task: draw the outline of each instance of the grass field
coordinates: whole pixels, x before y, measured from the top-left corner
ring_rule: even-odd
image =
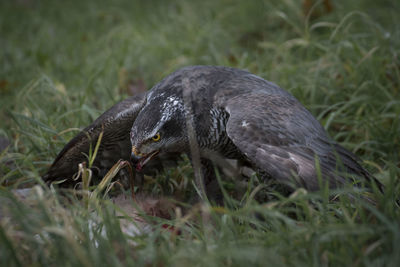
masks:
[[[76,1],[2,0],[0,4],[0,141],[10,145],[0,153],[0,261],[2,266],[117,266],[121,265],[226,266],[400,266],[400,209],[394,204],[400,192],[400,1],[331,1],[332,7],[326,7],[323,0],[313,6],[306,6],[310,1],[285,0],[217,1],[152,0]],[[189,210],[190,218],[177,216],[173,221],[159,219],[154,222],[152,231],[132,236],[123,232],[111,202],[100,194],[82,200],[50,190],[42,184],[40,177],[67,141],[109,107],[128,96],[136,88],[144,86],[149,89],[166,75],[183,66],[196,64],[223,65],[246,69],[285,88],[297,97],[318,119],[333,138],[361,158],[365,167],[386,186],[385,193],[373,192],[378,205],[372,205],[358,198],[351,202],[344,197],[328,202],[329,192],[308,193],[300,190],[290,197],[279,197],[273,202],[257,205],[248,195],[239,201],[227,197],[227,207],[196,206]],[[184,161],[180,167],[159,175],[147,186],[150,194],[167,195],[178,184],[190,188],[192,175],[188,163]],[[38,185],[28,200],[20,201],[13,196],[12,189]],[[181,233],[165,230],[163,224],[174,225]],[[264,216],[264,220],[255,219],[254,213]]]

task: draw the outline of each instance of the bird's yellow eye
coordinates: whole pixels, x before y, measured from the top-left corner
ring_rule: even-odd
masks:
[[[152,140],[155,141],[159,141],[161,137],[160,134],[161,133],[158,133],[152,137]]]

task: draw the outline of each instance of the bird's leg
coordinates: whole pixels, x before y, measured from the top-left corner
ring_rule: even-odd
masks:
[[[215,171],[213,162],[209,159],[201,158],[201,162],[203,179],[206,192],[208,199],[218,205],[222,205],[223,203],[223,194],[220,187]],[[220,170],[219,173],[223,173]]]
[[[219,188],[218,182],[215,175],[214,166],[211,160],[204,158],[199,158],[198,164],[194,164],[194,159],[193,161],[192,155],[188,154],[189,159],[196,175],[201,177],[195,177],[195,183],[198,192],[192,201],[194,203],[204,202],[205,201],[204,197],[206,197],[209,200],[216,202],[217,198],[221,198],[220,199],[222,203],[222,193],[219,194],[218,190]],[[202,188],[205,192],[205,196],[200,195],[204,192],[200,192]],[[220,197],[216,196],[220,195]]]

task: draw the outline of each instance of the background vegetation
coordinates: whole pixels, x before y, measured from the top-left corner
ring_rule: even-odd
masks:
[[[393,203],[400,193],[400,1],[320,1],[274,0],[133,1],[71,1],[7,0],[0,2],[0,142],[2,151],[0,155],[0,262],[15,265],[115,266],[128,264],[165,266],[216,265],[281,265],[398,266],[400,262],[400,211]],[[299,191],[291,197],[281,197],[272,203],[256,204],[248,196],[239,202],[227,197],[228,206],[224,208],[197,207],[190,209],[191,219],[179,217],[171,221],[158,220],[151,231],[132,237],[122,231],[113,206],[106,198],[94,197],[87,206],[72,196],[67,204],[58,193],[41,186],[40,177],[66,142],[77,133],[76,128],[83,128],[110,106],[142,88],[148,88],[179,67],[195,64],[224,65],[246,69],[278,84],[292,93],[317,117],[333,138],[362,158],[364,166],[387,186],[386,194],[374,193],[379,204],[373,206],[361,200],[350,202],[344,198],[329,203],[326,192],[312,194]],[[189,167],[184,162],[180,169],[161,174],[156,181],[162,183],[166,177],[183,182],[191,179]],[[14,198],[11,190],[38,184],[28,202]],[[166,223],[181,227],[181,235],[158,226]],[[255,211],[263,216],[264,220],[254,219]]]

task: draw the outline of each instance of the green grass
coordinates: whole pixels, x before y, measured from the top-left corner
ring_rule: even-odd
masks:
[[[400,193],[400,4],[396,1],[335,1],[332,12],[325,12],[322,4],[317,5],[312,16],[304,15],[300,0],[220,1],[138,1],[41,1],[37,0],[11,1],[0,2],[0,134],[10,141],[10,146],[0,154],[0,261],[11,265],[63,265],[67,266],[154,265],[189,266],[193,265],[348,266],[398,266],[400,262],[400,211],[393,203]],[[189,207],[190,219],[177,218],[170,222],[158,220],[151,232],[131,238],[122,232],[111,202],[98,195],[84,204],[72,195],[62,196],[40,184],[40,177],[68,140],[110,106],[128,95],[127,84],[143,82],[148,89],[168,74],[180,67],[195,64],[224,65],[246,69],[277,84],[293,93],[319,120],[335,140],[362,158],[364,166],[387,186],[385,194],[374,193],[378,203],[375,207],[359,199],[351,202],[344,197],[331,203],[324,192],[304,193],[300,190],[293,197],[280,197],[272,203],[257,204],[245,197],[241,202],[229,198],[229,208]],[[167,194],[172,192],[163,188],[190,188],[192,175],[186,162],[178,168],[157,176],[150,182],[149,193]],[[30,201],[18,201],[11,193],[11,189],[39,184]],[[163,222],[181,226],[182,235],[176,235],[159,227]],[[262,215],[266,220],[255,219],[256,213]]]

